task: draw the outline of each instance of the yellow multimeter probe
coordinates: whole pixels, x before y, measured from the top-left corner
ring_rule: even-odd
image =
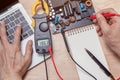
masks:
[[[40,1],[42,0],[38,0],[33,4],[32,9],[32,15],[33,17],[36,13],[36,9],[39,5],[43,5],[43,6],[45,10],[45,12],[48,16],[49,12],[49,8],[47,2],[44,0]],[[35,26],[35,21],[33,19],[32,24],[33,29]]]

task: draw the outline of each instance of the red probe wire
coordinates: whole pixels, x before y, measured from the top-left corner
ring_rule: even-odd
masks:
[[[57,69],[56,65],[54,61],[53,54],[51,47],[49,45],[48,50],[52,59],[53,64],[56,72],[58,76],[60,79],[60,80],[64,80],[63,79],[60,75]]]
[[[120,76],[119,78],[116,80],[120,80]]]
[[[106,14],[108,13],[104,14],[106,13],[102,14],[104,17],[109,17],[116,16],[120,16],[120,14]],[[92,19],[96,19],[96,15],[93,15],[89,17]]]

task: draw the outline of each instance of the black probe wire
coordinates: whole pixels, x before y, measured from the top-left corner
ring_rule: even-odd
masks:
[[[68,52],[70,57],[75,64],[85,72],[90,76],[96,80],[98,79],[90,73],[77,63],[72,56],[69,49],[68,44],[66,39],[64,30],[63,29],[65,28],[62,28],[61,31],[61,33],[63,37],[66,47],[66,48]]]
[[[44,60],[46,73],[46,80],[48,80],[48,72],[47,65],[45,57],[45,53],[43,53]]]
[[[70,53],[69,49],[66,38],[65,37],[65,33],[63,29],[64,29],[64,26],[61,30],[61,31],[65,44],[70,57],[76,65],[80,68],[85,72],[96,80],[97,80],[94,76],[87,71],[75,61]],[[45,56],[45,54],[43,54],[44,58],[45,65],[46,71],[46,79],[48,80],[48,73],[46,61]],[[42,7],[43,5],[43,0],[42,1]],[[48,0],[47,1],[48,3]]]

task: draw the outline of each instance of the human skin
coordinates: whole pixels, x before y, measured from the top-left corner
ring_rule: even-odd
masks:
[[[5,23],[3,22],[1,22],[0,27],[0,80],[22,80],[22,78],[25,74],[31,62],[32,58],[32,43],[31,39],[30,42],[29,40],[26,46],[26,48],[25,55],[22,55],[21,48],[21,40],[20,42],[21,34],[21,27],[19,24],[18,27],[17,27],[14,35],[15,37],[14,36],[14,41],[11,45],[8,41],[7,35],[6,32]]]
[[[114,9],[108,8],[110,9],[105,9],[98,12],[96,15],[97,18],[94,20],[94,23],[96,23],[98,27],[97,28],[97,29],[98,34],[101,38],[102,36],[105,43],[111,51],[118,55],[120,58],[120,17],[118,16],[106,17],[106,18],[102,15],[103,13],[114,14],[118,14]]]

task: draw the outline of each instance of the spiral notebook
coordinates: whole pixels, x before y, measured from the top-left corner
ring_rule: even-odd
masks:
[[[76,61],[86,70],[90,73],[98,79],[96,80],[109,80],[111,79],[107,76],[105,74],[99,67],[91,58],[86,52],[84,48],[86,48],[91,51],[96,58],[109,70],[106,59],[105,58],[104,54],[101,47],[98,36],[96,32],[95,26],[93,25],[88,25],[90,26],[86,26],[81,28],[74,29],[66,32],[65,37],[66,35],[67,42],[70,49],[70,51],[72,55],[75,60]],[[79,76],[80,80],[94,80],[94,79],[78,67],[76,65]]]

